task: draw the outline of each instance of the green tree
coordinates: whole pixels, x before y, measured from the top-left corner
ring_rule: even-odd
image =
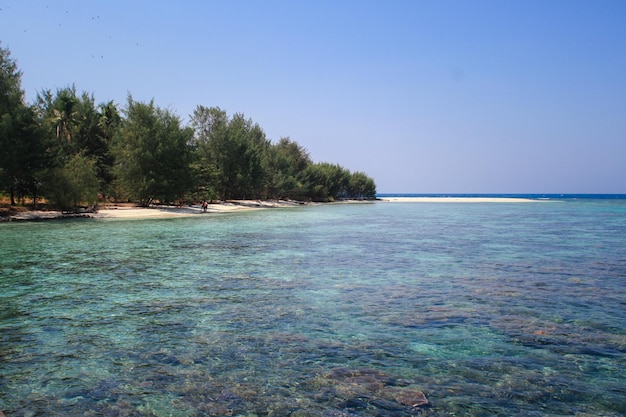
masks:
[[[62,167],[58,167],[51,170],[48,181],[49,187],[47,194],[51,204],[65,211],[73,210],[82,204],[89,206],[93,206],[97,200],[97,196],[100,184],[97,175],[97,168],[95,159],[86,156],[79,152],[78,154],[72,155]]]
[[[6,48],[0,47],[0,144],[2,151],[0,154],[0,170],[2,170],[2,181],[4,188],[8,188],[10,195],[10,203],[15,205],[16,167],[19,150],[19,141],[17,138],[17,127],[15,122],[16,114],[16,110],[24,106],[24,94],[21,88],[21,72],[17,69],[17,64],[11,57],[10,51]]]
[[[72,139],[76,123],[76,106],[78,102],[75,86],[58,89],[54,95],[51,90],[45,89],[38,93],[35,106],[42,128],[49,144],[50,162],[50,169],[61,167],[65,164],[70,156],[80,151]]]
[[[117,107],[113,101],[108,102],[99,105],[99,122],[98,122],[104,136],[108,138],[112,138],[115,134],[117,130],[120,125],[121,120],[121,116],[117,108]]]
[[[307,198],[317,201],[330,201],[343,198],[372,199],[376,197],[376,186],[374,180],[362,172],[357,172],[353,173],[337,164],[323,163],[318,163],[314,164],[310,164],[297,176],[302,185],[302,195]]]
[[[105,189],[113,180],[112,168],[114,161],[110,148],[112,138],[120,124],[121,119],[116,107],[112,102],[96,106],[93,95],[83,93],[76,103],[74,127],[74,140],[77,151],[94,160],[101,190]]]
[[[270,179],[269,184],[268,197],[277,199],[284,198],[298,199],[302,196],[302,185],[298,177],[312,162],[309,153],[302,147],[294,141],[289,138],[281,138],[278,143],[271,146],[268,153],[268,175]]]
[[[347,193],[348,198],[367,199],[371,199],[375,198],[376,194],[376,186],[374,180],[362,172],[355,172],[351,174],[348,184]]]
[[[47,164],[46,155],[46,148],[41,131],[38,126],[35,111],[24,103],[24,93],[21,87],[21,73],[18,69],[16,62],[11,58],[9,49],[0,47],[0,186],[10,194],[10,203],[14,206],[16,196],[22,198],[26,195],[30,195],[36,203],[39,180],[42,171]]]
[[[65,140],[69,144],[72,139],[72,132],[76,124],[77,108],[79,100],[76,94],[76,86],[66,87],[67,88],[58,89],[56,95],[48,108],[50,121],[54,127],[56,138],[60,141]],[[45,95],[50,97],[50,94]]]
[[[3,117],[2,126],[0,136],[6,136],[2,142],[2,150],[0,160],[2,178],[0,182],[4,183],[9,192],[11,205],[15,205],[15,197],[22,199],[27,196],[33,198],[33,205],[36,205],[41,185],[46,169],[50,164],[45,138],[36,118],[35,113],[31,107],[23,106],[17,106],[9,117]]]
[[[37,105],[41,119],[47,128],[49,137],[54,140],[51,147],[55,167],[63,167],[72,156],[81,153],[85,156],[94,160],[101,190],[106,189],[113,181],[112,167],[114,160],[110,150],[112,139],[121,123],[121,117],[113,101],[96,106],[93,95],[85,92],[78,96],[74,86],[58,89],[54,95],[50,90],[44,90],[38,94]]]
[[[351,173],[337,164],[313,163],[307,151],[289,138],[282,138],[275,146],[268,140],[262,128],[239,113],[230,117],[220,108],[198,106],[191,117],[190,128],[183,127],[178,116],[149,103],[135,102],[129,94],[124,119],[112,101],[96,106],[93,95],[84,92],[79,96],[74,85],[53,91],[42,90],[33,106],[26,105],[21,87],[21,74],[8,49],[0,48],[0,187],[9,193],[13,205],[16,197],[32,196],[36,202],[39,191],[58,206],[68,209],[71,204],[91,204],[96,190],[116,189],[119,195],[147,204],[153,200],[172,201],[185,194],[199,199],[276,198],[304,198],[326,201],[338,198],[373,198],[377,190],[374,181],[362,172]]]
[[[93,154],[97,159],[98,176],[103,186],[102,191],[105,191],[112,183],[114,179],[113,166],[115,161],[111,149],[112,141],[121,125],[122,119],[117,107],[112,100],[99,105],[98,112],[99,141],[95,142],[100,146],[95,147]]]
[[[225,111],[217,107],[207,107],[198,105],[190,117],[190,125],[194,132],[194,135],[191,142],[192,158],[191,167],[195,191],[194,196],[199,200],[212,200],[217,197],[218,179],[219,175],[218,162],[217,156],[218,152],[217,145],[222,141],[218,138],[225,134],[225,131],[228,124],[228,117]]]
[[[226,131],[226,153],[222,155],[229,162],[222,165],[228,168],[224,172],[224,186],[226,198],[262,198],[266,176],[266,172],[264,168],[264,159],[269,143],[265,138],[265,134],[258,124],[254,124],[250,119],[246,119],[242,114],[236,114],[231,118]]]
[[[193,135],[192,128],[183,128],[179,117],[169,111],[156,107],[153,100],[148,103],[135,102],[130,95],[125,111],[126,119],[116,135],[113,149],[116,160],[116,170],[121,193],[147,206],[154,200],[165,202],[175,201],[190,189],[190,152]]]
[[[197,179],[203,183],[201,188],[214,190],[220,199],[224,200],[236,198],[262,198],[265,193],[267,179],[265,157],[270,144],[260,126],[247,119],[241,114],[236,114],[230,119],[225,112],[217,107],[209,108],[202,106],[198,106],[191,117],[191,125],[195,132],[193,146],[198,166],[197,173]]]

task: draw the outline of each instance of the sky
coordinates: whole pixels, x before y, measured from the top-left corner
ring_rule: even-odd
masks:
[[[0,0],[0,42],[17,62],[27,100],[33,103],[38,92],[71,86],[94,95],[97,103],[113,100],[123,109],[130,93],[135,101],[154,101],[157,106],[174,111],[184,122],[198,105],[220,107],[232,115],[239,112],[259,125],[273,142],[287,136],[308,150],[313,161],[337,163],[353,172],[362,171],[374,179],[379,193],[626,193],[626,2],[622,0],[466,0],[330,0],[179,0],[175,1],[91,0]]]

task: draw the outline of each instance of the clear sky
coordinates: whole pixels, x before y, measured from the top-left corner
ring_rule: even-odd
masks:
[[[93,93],[97,102],[113,100],[123,107],[129,92],[138,102],[153,99],[158,106],[171,109],[186,121],[197,105],[219,106],[230,114],[241,113],[260,125],[272,141],[288,136],[306,148],[315,162],[335,162],[352,171],[363,171],[376,180],[379,192],[450,193],[626,193],[626,0],[527,0],[521,1],[369,0],[229,0],[125,1],[0,0],[0,43],[9,48],[23,73],[22,84],[30,103],[42,89],[55,89],[74,84],[78,90]]]

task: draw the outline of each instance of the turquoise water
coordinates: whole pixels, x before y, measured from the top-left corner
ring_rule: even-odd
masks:
[[[8,416],[388,416],[589,415],[616,416],[626,414],[626,199],[522,203],[381,203],[319,206],[161,220],[81,220],[0,224],[0,409]]]

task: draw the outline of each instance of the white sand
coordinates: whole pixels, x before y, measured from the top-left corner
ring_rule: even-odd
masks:
[[[125,205],[115,206],[104,206],[94,213],[64,214],[57,211],[30,211],[14,214],[7,220],[38,220],[75,217],[85,217],[107,219],[129,219],[172,218],[189,216],[208,215],[212,213],[230,213],[240,211],[271,208],[298,207],[305,204],[291,201],[235,200],[237,201],[223,202],[208,205],[207,212],[203,212],[200,205],[185,206],[181,208],[169,206],[134,207]],[[378,200],[379,202],[400,203],[517,203],[538,202],[536,200],[521,198],[461,197],[385,197]],[[305,203],[310,205],[319,203]],[[352,201],[344,202],[339,203],[351,203]],[[362,204],[363,201],[356,201]]]
[[[409,202],[413,203],[417,202],[424,203],[514,203],[533,202],[537,202],[537,200],[522,198],[486,197],[385,197],[380,199],[380,201],[387,202],[403,202],[407,203]]]
[[[152,206],[147,208],[143,207],[109,207],[98,210],[92,217],[99,218],[134,219],[147,218],[170,218],[190,216],[205,215],[212,213],[227,213],[239,211],[280,207],[294,207],[301,204],[287,201],[266,201],[239,200],[231,202],[225,202],[209,204],[206,212],[202,211],[201,205],[184,206],[181,209],[174,206]]]
[[[235,200],[237,201],[224,202],[209,204],[206,212],[203,212],[200,204],[178,208],[175,206],[162,206],[140,207],[125,205],[109,205],[103,206],[94,213],[89,212],[77,213],[63,213],[59,211],[44,211],[36,210],[26,211],[14,214],[2,220],[13,220],[17,221],[22,220],[39,220],[65,218],[77,218],[124,219],[173,218],[190,216],[209,215],[212,213],[229,213],[241,211],[272,208],[297,207],[303,205],[299,203],[290,201],[268,201],[246,200]]]
[[[115,207],[100,209],[92,216],[98,218],[117,218],[121,219],[142,218],[167,218],[191,216],[204,214],[209,213],[233,211],[237,208],[223,205],[211,205],[206,213],[203,212],[200,207],[184,207],[182,208],[168,207]]]

